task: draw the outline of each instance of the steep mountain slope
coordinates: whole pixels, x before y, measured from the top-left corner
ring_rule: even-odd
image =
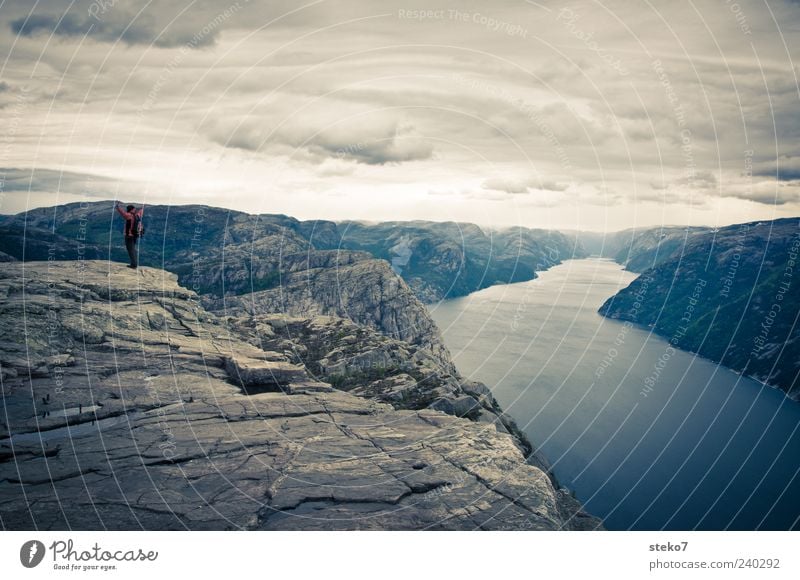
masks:
[[[694,238],[712,231],[708,228],[659,227],[640,230],[627,230],[614,234],[615,244],[619,249],[613,256],[614,260],[624,266],[629,271],[640,273],[680,253],[687,244]]]
[[[800,247],[800,219],[793,218],[736,225],[713,231],[693,233],[682,246],[667,259],[647,270],[628,287],[607,301],[599,310],[604,316],[650,326],[676,346],[692,351],[782,389],[795,399],[800,399],[798,376],[800,369],[800,326],[798,320],[800,305],[798,254]]]

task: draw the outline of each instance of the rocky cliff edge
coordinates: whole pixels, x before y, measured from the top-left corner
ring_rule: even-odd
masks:
[[[594,529],[600,526],[571,496],[557,489],[544,470],[525,462],[518,440],[499,423],[418,406],[412,393],[404,399],[401,373],[413,378],[413,366],[389,377],[360,376],[345,370],[357,353],[357,325],[336,318],[292,319],[222,318],[205,311],[195,294],[179,286],[175,275],[146,267],[134,272],[119,264],[100,261],[4,263],[0,267],[0,371],[3,375],[0,432],[0,523],[4,529],[543,529]],[[415,347],[393,339],[382,347],[402,366]],[[463,391],[448,396],[440,383],[440,399],[456,401]],[[302,340],[302,328],[311,329],[313,340]]]

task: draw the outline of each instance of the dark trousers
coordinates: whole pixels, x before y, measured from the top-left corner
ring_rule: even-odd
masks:
[[[136,267],[138,266],[137,253],[137,246],[138,238],[126,236],[125,243],[128,254],[130,258],[130,262],[132,266]]]

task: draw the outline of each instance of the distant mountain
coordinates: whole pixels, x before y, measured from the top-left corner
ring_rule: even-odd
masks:
[[[624,266],[627,270],[640,273],[657,265],[677,253],[695,236],[703,235],[713,230],[709,228],[689,227],[675,227],[665,226],[654,228],[625,230],[614,234],[617,249],[613,256],[614,260]]]
[[[558,232],[517,227],[500,231],[486,231],[473,224],[449,222],[444,223],[420,221],[367,224],[357,222],[301,221],[282,215],[257,215],[206,206],[147,206],[145,210],[146,234],[140,245],[141,264],[177,272],[180,281],[202,294],[217,298],[279,288],[284,275],[315,268],[317,263],[344,266],[373,257],[386,261],[409,285],[419,299],[426,303],[459,296],[496,284],[532,280],[538,272],[573,257],[586,256],[574,240]],[[122,262],[127,258],[120,239],[122,224],[110,201],[41,208],[0,220],[0,250],[14,258],[30,260],[109,259]]]
[[[695,227],[660,226],[649,228],[635,228],[609,233],[602,232],[568,231],[562,232],[569,237],[576,240],[580,250],[589,255],[610,258],[624,266],[629,271],[640,273],[668,258],[692,236],[709,232],[711,228]]]
[[[562,230],[562,233],[570,239],[575,240],[576,245],[585,255],[606,258],[614,258],[621,248],[621,240],[620,235],[624,232],[612,232],[612,233],[588,231],[566,230]]]
[[[652,261],[655,266],[644,270],[640,277],[605,303],[599,311],[602,315],[651,327],[675,346],[694,352],[784,390],[793,398],[800,399],[800,326],[797,321],[800,310],[800,217],[730,226],[718,230],[700,229],[682,233],[674,229],[662,238],[651,233],[637,239],[627,254],[629,267],[632,261],[637,269]]]
[[[462,296],[495,284],[511,283],[535,279],[537,271],[545,270],[565,260],[586,255],[573,241],[559,232],[518,227],[502,230],[486,231],[471,223],[413,221],[366,224],[355,222],[343,222],[339,224],[339,247],[354,250],[362,250],[391,263],[394,270],[404,278],[422,301],[429,303],[446,298]]]

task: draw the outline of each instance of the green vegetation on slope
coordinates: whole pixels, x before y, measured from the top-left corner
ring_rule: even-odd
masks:
[[[797,323],[800,310],[800,218],[737,225],[689,236],[685,244],[677,248],[664,260],[647,270],[629,286],[607,301],[599,310],[602,315],[651,327],[675,346],[694,352],[782,389],[795,399],[800,398],[800,328]]]

